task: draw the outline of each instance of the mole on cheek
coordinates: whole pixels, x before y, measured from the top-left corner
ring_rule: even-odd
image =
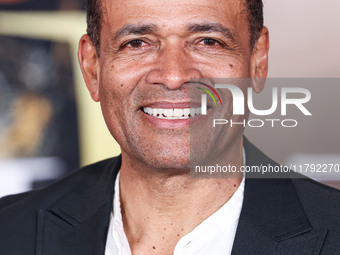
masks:
[[[121,88],[122,87],[125,85],[121,84]]]
[[[230,69],[233,69],[233,64],[229,64]]]

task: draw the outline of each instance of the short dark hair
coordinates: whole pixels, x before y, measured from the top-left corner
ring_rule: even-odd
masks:
[[[250,43],[251,49],[253,48],[256,42],[260,35],[261,31],[262,30],[264,21],[263,16],[263,4],[262,0],[245,0],[245,3],[248,14],[249,31],[250,35]]]
[[[102,7],[101,0],[86,0],[86,4],[87,24],[87,33],[90,38],[92,42],[92,43],[96,49],[98,55],[99,55],[100,41],[100,36],[102,17]]]
[[[87,32],[93,44],[97,51],[97,54],[99,54],[100,42],[100,36],[102,17],[102,7],[101,0],[86,0],[87,24]],[[262,0],[245,0],[246,9],[248,13],[248,17],[250,38],[250,47],[253,48],[261,32],[263,25],[263,5]]]

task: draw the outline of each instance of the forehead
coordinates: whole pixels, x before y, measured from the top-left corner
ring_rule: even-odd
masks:
[[[139,23],[151,23],[156,24],[164,28],[170,28],[172,27],[178,29],[182,26],[184,27],[187,23],[198,21],[218,22],[232,29],[244,29],[244,26],[247,25],[247,11],[243,1],[235,0],[151,0],[102,0],[102,16],[104,25],[109,25],[112,30],[117,30],[122,26]]]

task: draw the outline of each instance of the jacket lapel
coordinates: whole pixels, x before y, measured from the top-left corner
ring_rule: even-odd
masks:
[[[120,167],[120,160],[118,160],[115,165],[110,164],[103,169],[96,169],[90,173],[86,173],[85,177],[69,192],[50,208],[38,210],[38,221],[36,251],[36,255],[96,255],[100,255],[104,254],[110,216],[112,209],[114,186],[115,179]]]
[[[319,254],[327,231],[322,229],[318,230],[313,230],[301,205],[292,181],[289,179],[278,178],[278,179],[269,178],[265,179],[254,178],[257,176],[252,176],[253,178],[246,178],[244,200],[237,231],[234,242],[232,255],[264,255],[268,254],[277,255],[315,255]],[[266,164],[277,165],[251,144],[245,139],[246,160],[248,166],[255,165]]]

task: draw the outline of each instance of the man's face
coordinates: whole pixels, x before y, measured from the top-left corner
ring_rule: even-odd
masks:
[[[228,78],[249,77],[251,52],[250,48],[247,15],[242,1],[224,0],[117,0],[111,1],[103,0],[102,9],[103,17],[101,30],[100,51],[98,71],[98,97],[107,126],[112,134],[121,146],[123,156],[135,159],[149,167],[161,169],[186,169],[190,161],[190,143],[188,109],[190,105],[189,90],[191,78]],[[192,116],[192,126],[196,125],[199,130],[200,116],[195,121]],[[231,138],[242,129],[227,132]],[[149,111],[153,111],[161,116],[151,116]],[[181,119],[172,119],[175,114],[181,115]]]

